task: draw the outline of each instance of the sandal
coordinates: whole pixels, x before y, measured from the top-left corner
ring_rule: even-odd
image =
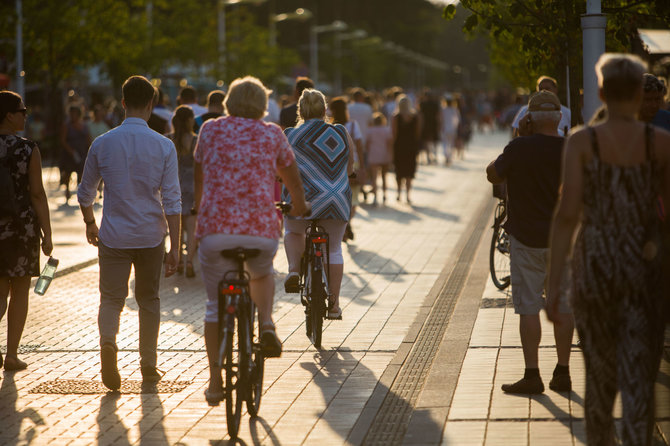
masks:
[[[326,319],[331,320],[342,320],[342,310],[340,306],[336,307],[336,306],[335,302],[329,302],[329,306],[327,314]]]
[[[219,406],[220,402],[225,399],[224,392],[222,388],[216,391],[211,391],[208,389],[204,391],[204,395],[208,405],[212,407]]]
[[[17,371],[26,369],[29,365],[23,361],[22,361],[17,358],[5,357],[4,362],[4,371]]]
[[[187,278],[191,278],[195,277],[195,274],[192,262],[187,260],[185,270],[185,275]]]
[[[282,344],[277,335],[276,330],[274,324],[270,323],[266,323],[262,325],[261,338],[261,348],[263,355],[267,358],[276,357],[280,357],[282,352]]]

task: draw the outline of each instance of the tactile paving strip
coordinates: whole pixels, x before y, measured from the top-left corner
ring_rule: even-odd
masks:
[[[98,381],[73,379],[60,379],[42,383],[30,390],[29,393],[36,394],[104,394],[109,392],[108,388]],[[120,393],[125,394],[156,393],[178,393],[192,383],[191,381],[180,381],[162,380],[157,383],[145,384],[140,380],[124,380],[121,384]]]
[[[390,388],[363,442],[364,445],[394,445],[402,443],[413,411],[430,368],[446,329],[455,304],[464,286],[481,237],[487,226],[494,202],[490,201],[479,216],[474,228],[461,252],[451,273],[435,302],[419,333],[412,349]]]

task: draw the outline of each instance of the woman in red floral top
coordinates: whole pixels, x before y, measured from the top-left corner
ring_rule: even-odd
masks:
[[[221,250],[239,247],[261,250],[261,255],[247,262],[246,269],[251,277],[250,285],[251,297],[257,305],[262,326],[261,341],[266,357],[280,357],[282,346],[277,336],[272,318],[274,283],[272,262],[277,250],[280,228],[275,214],[274,197],[274,182],[277,174],[281,177],[291,196],[293,205],[292,216],[309,214],[309,204],[305,202],[303,188],[293,152],[285,136],[277,125],[262,120],[266,112],[269,91],[257,78],[249,77],[234,80],[230,87],[225,103],[229,116],[206,121],[200,130],[194,156],[195,162],[195,208],[198,213],[196,235],[199,242],[199,258],[208,298],[205,320],[205,338],[210,366],[210,384],[206,396],[209,403],[216,403],[223,398],[221,370],[215,366],[218,347],[217,318],[218,311],[217,290],[218,283],[224,273],[235,268],[235,263],[221,256]]]

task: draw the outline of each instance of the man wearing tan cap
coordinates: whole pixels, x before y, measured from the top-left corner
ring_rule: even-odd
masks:
[[[547,76],[540,76],[537,81],[536,86],[536,92],[547,91],[551,92],[555,95],[558,95],[558,87],[557,82],[554,78]],[[569,108],[562,106],[559,101],[560,110],[562,114],[560,120],[557,125],[558,134],[561,136],[566,136],[568,131],[571,127],[571,113]],[[528,112],[528,106],[522,106],[515,116],[513,122],[511,124],[514,136],[523,136],[528,134],[524,134],[520,122],[521,118]]]
[[[535,394],[544,392],[544,386],[539,372],[538,361],[539,344],[541,339],[540,311],[544,308],[547,271],[549,231],[559,192],[563,137],[559,136],[557,126],[561,118],[561,105],[556,95],[548,91],[540,91],[530,98],[526,114],[520,118],[519,127],[524,136],[513,139],[505,148],[502,154],[487,167],[487,179],[494,184],[506,182],[508,198],[508,217],[504,227],[510,236],[512,298],[516,314],[520,314],[520,334],[526,368],[524,377],[516,383],[503,385],[502,390],[507,393],[524,394]],[[556,391],[571,391],[569,360],[574,324],[565,293],[559,303],[559,321],[553,325],[558,359],[549,387]]]

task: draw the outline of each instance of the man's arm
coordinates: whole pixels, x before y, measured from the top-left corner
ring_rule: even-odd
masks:
[[[172,142],[169,142],[170,147],[168,154],[162,179],[161,189],[162,203],[168,226],[170,238],[170,250],[166,259],[165,276],[168,277],[175,273],[178,265],[178,256],[180,244],[181,228],[181,191],[178,176],[178,164],[176,150]]]
[[[495,160],[494,160],[487,166],[486,170],[487,176],[487,180],[493,184],[501,184],[505,182],[505,178],[499,175],[496,169],[495,164]]]
[[[86,234],[87,242],[94,246],[98,246],[99,241],[98,236],[98,228],[93,211],[93,205],[101,177],[98,169],[96,145],[94,142],[91,147],[86,158],[82,180],[78,188],[77,197],[86,227]]]

